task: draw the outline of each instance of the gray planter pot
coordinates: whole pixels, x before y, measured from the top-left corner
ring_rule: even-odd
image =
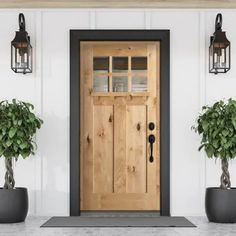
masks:
[[[28,193],[26,188],[6,189],[0,188],[0,223],[12,223],[23,222],[25,219],[27,215],[28,211]]]
[[[210,222],[221,223],[236,223],[236,188],[233,188],[225,190],[218,188],[208,188],[206,189],[205,202],[205,208],[208,219]]]

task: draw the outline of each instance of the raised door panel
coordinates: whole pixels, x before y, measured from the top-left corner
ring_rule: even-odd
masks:
[[[127,182],[126,193],[147,193],[147,150],[146,152],[147,145],[147,140],[146,142],[147,136],[147,109],[146,105],[134,105],[128,106],[126,112],[127,116],[126,127],[126,131],[127,149],[126,148],[127,155]]]
[[[127,158],[126,151],[126,104],[116,104],[114,107],[114,144],[115,142],[114,149],[114,192],[117,193],[125,193],[126,191],[126,185],[127,179],[126,175],[127,171],[126,156]]]
[[[93,111],[93,117],[94,122],[93,129],[93,144],[94,148],[93,155],[93,193],[110,193],[114,192],[113,177],[113,117],[113,106],[94,106]]]

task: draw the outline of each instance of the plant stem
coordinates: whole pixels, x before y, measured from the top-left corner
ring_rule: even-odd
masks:
[[[6,169],[5,178],[4,189],[13,189],[15,185],[15,182],[13,174],[12,161],[12,159],[10,158],[5,158],[5,165]]]
[[[228,160],[226,159],[222,159],[221,162],[222,168],[221,183],[220,188],[223,189],[229,189],[231,187],[230,176],[228,169]]]

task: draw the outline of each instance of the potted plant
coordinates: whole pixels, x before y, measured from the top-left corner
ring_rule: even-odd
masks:
[[[193,127],[197,133],[201,136],[201,144],[198,150],[204,149],[208,158],[213,158],[220,159],[221,161],[222,174],[220,178],[220,187],[211,187],[206,189],[205,202],[205,208],[208,219],[212,222],[225,223],[236,223],[236,189],[231,187],[230,174],[229,175],[228,162],[236,157],[236,100],[230,99],[227,101],[218,101],[212,106],[204,106],[202,109],[202,114],[199,115],[196,126]]]
[[[37,130],[41,127],[42,121],[33,112],[34,106],[31,104],[13,99],[12,102],[4,101],[0,102],[0,157],[4,157],[6,170],[5,175],[5,182],[3,188],[0,188],[0,223],[6,223],[21,222],[25,220],[28,210],[28,194],[26,188],[15,188],[15,183],[13,171],[13,161],[17,161],[19,157],[26,158],[32,154],[34,154],[35,147],[34,136]]]

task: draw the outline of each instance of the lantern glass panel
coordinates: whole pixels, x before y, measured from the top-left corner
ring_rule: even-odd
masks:
[[[11,50],[12,52],[11,63],[13,71],[17,73],[28,73],[32,72],[32,48],[30,44],[22,43],[15,43],[17,44],[12,44]]]
[[[209,57],[210,72],[215,73],[223,73],[227,72],[230,68],[230,45],[220,44],[215,44],[213,43],[210,48],[210,59]]]

